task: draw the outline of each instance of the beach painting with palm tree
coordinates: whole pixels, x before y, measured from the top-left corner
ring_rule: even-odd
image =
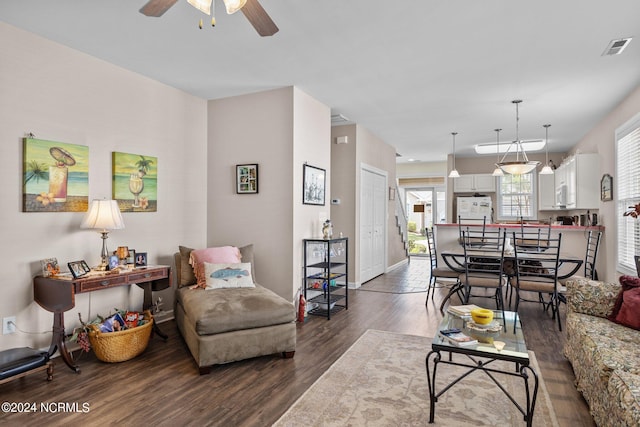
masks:
[[[29,137],[23,139],[23,212],[86,212],[88,208],[88,185],[89,147],[80,145],[44,140]]]
[[[158,162],[157,157],[119,152],[113,152],[112,166],[113,168],[113,180],[112,185],[113,193],[113,197],[118,203],[119,207],[122,212],[157,212],[157,170]]]

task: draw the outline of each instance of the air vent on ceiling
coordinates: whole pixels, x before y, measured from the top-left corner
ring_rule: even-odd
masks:
[[[331,123],[334,124],[338,124],[345,123],[349,121],[350,120],[341,114],[333,114],[335,115],[331,115]]]
[[[632,36],[627,38],[613,40],[609,43],[607,47],[601,56],[606,56],[617,55],[621,54],[623,50],[627,47],[632,39]]]

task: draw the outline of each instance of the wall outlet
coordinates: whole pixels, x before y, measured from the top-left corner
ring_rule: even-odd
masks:
[[[10,316],[12,317],[7,317],[3,318],[3,335],[12,334],[16,332],[16,317],[14,316]]]

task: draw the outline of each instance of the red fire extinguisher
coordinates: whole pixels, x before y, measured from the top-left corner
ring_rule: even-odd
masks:
[[[306,314],[306,301],[302,292],[300,295],[297,320],[299,322],[304,322]]]

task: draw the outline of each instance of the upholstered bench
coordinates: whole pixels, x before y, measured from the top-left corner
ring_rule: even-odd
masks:
[[[23,348],[17,348],[6,350],[0,352],[0,384],[8,382],[26,375],[44,370],[47,370],[47,380],[51,381],[53,377],[53,365],[47,352],[35,350],[30,348],[25,347]]]

